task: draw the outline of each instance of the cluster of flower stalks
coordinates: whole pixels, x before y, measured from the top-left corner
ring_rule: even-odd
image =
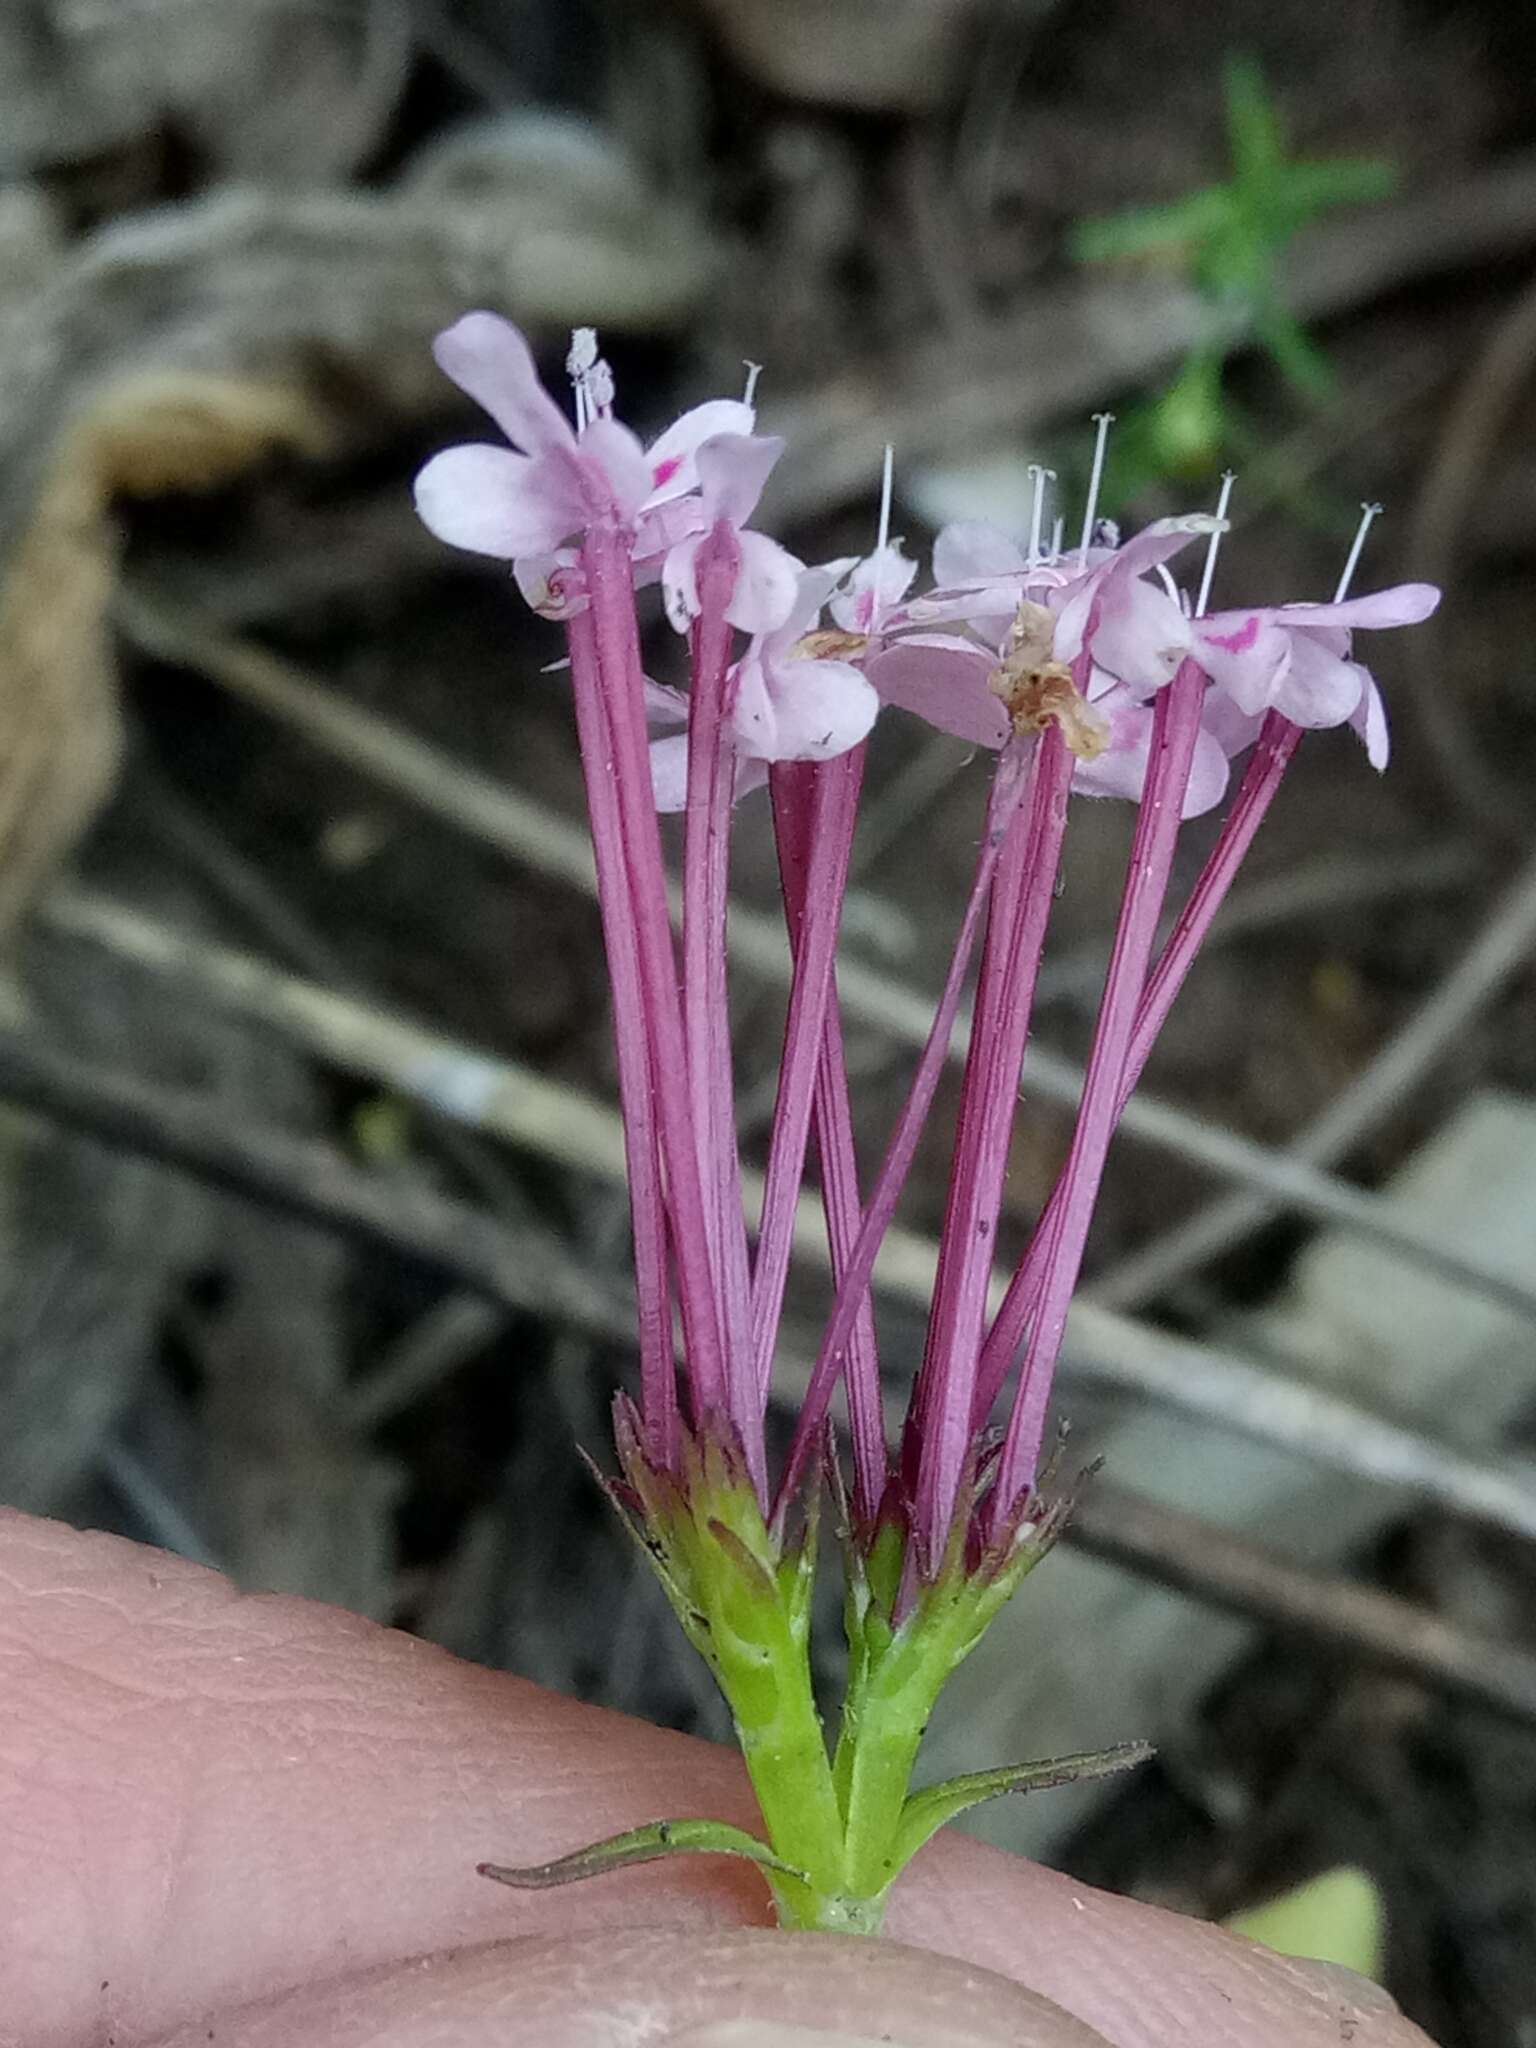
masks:
[[[613,416],[613,380],[589,330],[578,331],[569,360],[574,416],[543,389],[524,337],[495,315],[472,313],[438,339],[440,367],[493,418],[508,444],[455,446],[430,461],[416,484],[420,515],[445,542],[509,561],[531,606],[564,626],[608,957],[633,1219],[640,1394],[617,1398],[615,1496],[730,1706],[763,1819],[763,1839],[710,1819],[664,1820],[543,1867],[489,1872],[515,1883],[549,1884],[669,1852],[747,1855],[764,1870],[784,1925],[875,1931],[891,1881],[939,1826],[981,1798],[1123,1765],[1140,1749],[1003,1768],[913,1791],[912,1766],[938,1692],[1051,1541],[1064,1511],[1039,1491],[1047,1402],[1108,1148],[1122,1107],[1305,729],[1350,724],[1380,769],[1388,734],[1374,681],[1351,657],[1351,631],[1423,620],[1439,595],[1424,584],[1347,597],[1370,508],[1332,603],[1209,610],[1224,511],[1162,521],[1126,541],[1094,515],[1107,417],[1079,530],[1044,529],[1045,476],[1037,476],[1029,544],[967,521],[938,534],[928,589],[885,529],[871,555],[807,567],[748,523],[783,443],[757,433],[751,395],[697,406],[647,447]],[[857,1162],[836,987],[836,946],[869,730],[885,711],[916,715],[994,756],[973,878],[930,1034],[880,1163]],[[1035,989],[1072,794],[1136,803],[1133,843],[1075,1131],[1058,1182],[999,1304],[991,1297],[996,1231]],[[728,865],[734,810],[767,786],[794,967],[760,1215],[744,1213],[734,1111],[727,980]],[[898,1442],[887,1442],[870,1278],[932,1103],[974,965],[972,1017],[931,1316]],[[836,1295],[781,1469],[770,1471],[765,1420],[797,1215],[813,1149]],[[830,1745],[813,1695],[808,1640],[822,1483],[830,1485],[844,1564],[850,1678]],[[1160,950],[1155,947],[1182,819],[1219,805],[1245,756],[1213,849]],[[688,660],[686,695],[645,674],[639,618],[652,585]],[[673,930],[657,811],[682,812],[682,917]],[[835,1449],[834,1401],[846,1421],[847,1469]],[[1192,556],[1192,594],[1170,566]]]

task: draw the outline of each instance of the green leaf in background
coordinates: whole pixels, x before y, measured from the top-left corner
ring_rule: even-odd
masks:
[[[1227,1929],[1259,1942],[1280,1954],[1336,1963],[1379,1982],[1383,1965],[1385,1913],[1381,1896],[1372,1878],[1362,1869],[1345,1866],[1322,1874],[1279,1898],[1226,1920]]]
[[[1396,185],[1394,166],[1384,160],[1357,158],[1291,160],[1282,122],[1256,61],[1234,56],[1225,65],[1224,88],[1231,174],[1225,182],[1200,189],[1183,199],[1080,223],[1071,237],[1071,251],[1082,261],[1108,261],[1161,255],[1173,259],[1213,311],[1212,338],[1194,353],[1176,381],[1147,407],[1137,466],[1185,480],[1215,470],[1227,437],[1220,368],[1229,350],[1246,340],[1258,344],[1297,392],[1312,402],[1326,398],[1334,386],[1328,362],[1284,305],[1276,274],[1277,259],[1296,231],[1330,207],[1380,200]]]

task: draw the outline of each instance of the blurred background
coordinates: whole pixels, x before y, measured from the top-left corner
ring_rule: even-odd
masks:
[[[1445,2048],[1536,2044],[1536,815],[1536,23],[1493,0],[1159,0],[82,0],[0,2],[0,1499],[174,1548],[259,1587],[329,1599],[580,1696],[721,1736],[722,1713],[572,1449],[604,1450],[609,1392],[628,1371],[627,1245],[602,962],[555,631],[525,616],[500,567],[448,556],[411,517],[412,470],[474,425],[430,362],[430,336],[470,305],[509,313],[559,365],[572,322],[600,327],[627,420],[646,431],[762,363],[761,424],[791,437],[763,521],[810,561],[872,545],[882,444],[896,445],[896,526],[915,553],[954,515],[1027,525],[1030,463],[1049,463],[1072,510],[1098,409],[1118,414],[1108,509],[1140,518],[1213,503],[1222,470],[1239,472],[1216,602],[1329,596],[1364,498],[1384,502],[1359,588],[1413,576],[1448,588],[1434,624],[1366,647],[1393,710],[1395,761],[1379,780],[1347,730],[1308,741],[1118,1139],[1062,1382],[1073,1460],[1107,1459],[1069,1537],[958,1680],[930,1760],[933,1773],[1149,1735],[1161,1754],[1129,1783],[986,1808],[985,1831],[1095,1881],[1222,1918],[1340,1866],[1362,1870],[1384,1915],[1383,1978]],[[900,1101],[972,856],[987,767],[894,714],[876,730],[847,921],[845,1003],[865,1145],[873,1154]],[[1078,806],[1009,1187],[1015,1246],[1052,1183],[1103,968],[1128,815]],[[784,991],[765,815],[740,814],[738,1032],[748,1152],[764,1140]],[[912,1366],[947,1157],[940,1110],[880,1286],[888,1363]],[[803,1358],[821,1297],[811,1273],[791,1304]],[[1187,879],[1215,826],[1188,831]]]

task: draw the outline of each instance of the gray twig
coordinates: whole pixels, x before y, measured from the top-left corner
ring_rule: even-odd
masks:
[[[1218,1526],[1122,1489],[1096,1482],[1084,1490],[1064,1531],[1067,1542],[1216,1608],[1349,1653],[1527,1724],[1536,1723],[1536,1657],[1496,1640],[1464,1630],[1412,1602],[1343,1577],[1301,1567]]]
[[[1536,946],[1536,858],[1533,854],[1506,889],[1466,953],[1348,1087],[1296,1137],[1285,1156],[1316,1169],[1337,1159],[1391,1112],[1458,1039],[1477,1012]],[[1235,1244],[1274,1214],[1275,1203],[1247,1191],[1213,1204],[1135,1252],[1092,1289],[1094,1299],[1123,1308],[1149,1299]]]

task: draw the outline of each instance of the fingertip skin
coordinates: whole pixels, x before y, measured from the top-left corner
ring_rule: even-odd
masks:
[[[505,1943],[397,1964],[279,1998],[220,2019],[218,2048],[488,2048],[636,2048],[651,2042],[673,2048],[1026,2048],[1105,2048],[1103,2037],[1041,1997],[991,1973],[885,1941],[740,1929],[681,1935],[672,1930],[637,1928],[622,1933]],[[164,2037],[156,2048],[207,2048],[206,2029],[195,2023]]]
[[[474,1875],[477,1861],[538,1862],[640,1822],[690,1813],[751,1825],[753,1809],[734,1754],[565,1700],[340,1611],[296,1599],[241,1596],[215,1573],[142,1547],[0,1510],[0,2048],[141,2048],[204,2020],[391,1970],[443,1982],[473,1951],[487,1972],[538,1958],[530,1944],[576,1938],[582,1953],[615,1955],[624,1940],[731,1943],[767,1921],[767,1899],[755,1874],[717,1858],[681,1859],[546,1894],[513,1894]],[[933,1842],[893,1893],[885,1956],[900,1942],[1033,1990],[1115,2048],[1173,2048],[1206,2041],[1270,2048],[1424,2048],[1425,2040],[1374,1987],[1266,1952],[1219,1929],[1102,1893],[951,1834]]]

